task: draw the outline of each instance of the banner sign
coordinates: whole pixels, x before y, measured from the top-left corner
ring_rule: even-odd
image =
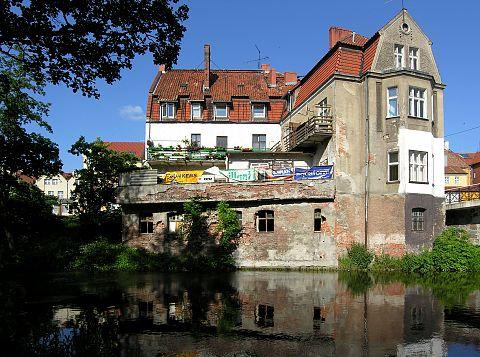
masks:
[[[271,176],[274,177],[279,177],[292,176],[294,173],[292,168],[281,168],[283,169],[272,170],[271,172]]]
[[[255,169],[248,169],[244,170],[230,170],[224,171],[228,174],[229,182],[241,182],[256,181],[256,174]]]
[[[164,183],[166,184],[175,183],[197,183],[199,179],[202,175],[204,171],[202,170],[194,170],[190,171],[178,171],[166,172],[165,175]]]
[[[333,175],[333,165],[326,166],[314,166],[308,169],[300,168],[295,168],[295,172],[294,179],[296,180],[319,179],[332,179]]]

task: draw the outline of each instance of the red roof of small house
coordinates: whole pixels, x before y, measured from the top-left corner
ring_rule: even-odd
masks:
[[[468,174],[468,168],[464,168],[459,166],[450,166],[450,165],[445,167],[445,174]]]
[[[108,149],[119,152],[128,152],[133,154],[139,158],[139,159],[143,160],[145,156],[145,143],[143,142],[105,142],[106,146],[107,144]]]
[[[468,165],[474,165],[480,163],[480,152],[476,152],[472,153],[462,154],[466,156],[465,159]]]
[[[469,165],[468,160],[461,155],[450,150],[444,150],[446,158],[446,163],[445,163],[447,167],[459,167],[464,169],[468,169]]]
[[[67,181],[71,178],[73,177],[73,173],[66,172],[62,172],[61,174]]]

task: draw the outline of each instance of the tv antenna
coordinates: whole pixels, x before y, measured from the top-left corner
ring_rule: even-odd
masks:
[[[246,61],[246,63],[257,62],[257,66],[259,70],[261,67],[261,61],[264,60],[269,59],[269,56],[261,57],[261,52],[257,45],[255,43],[254,45],[258,52],[258,56],[257,59]]]

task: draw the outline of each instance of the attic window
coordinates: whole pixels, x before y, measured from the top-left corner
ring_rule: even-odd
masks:
[[[245,84],[244,83],[240,83],[237,85],[238,89],[243,90],[245,88]]]
[[[408,32],[409,34],[410,29],[409,25],[407,23],[403,23],[401,27],[402,31],[407,34]]]

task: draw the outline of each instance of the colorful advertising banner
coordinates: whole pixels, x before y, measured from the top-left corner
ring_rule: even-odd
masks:
[[[259,180],[277,181],[288,180],[292,180],[294,174],[293,169],[287,168],[283,168],[285,169],[271,170],[272,169],[264,170],[258,170],[259,178]]]
[[[300,168],[295,168],[295,172],[294,177],[295,180],[320,179],[332,179],[333,175],[333,165],[326,166],[314,166],[308,169]]]
[[[256,181],[256,174],[255,169],[248,169],[244,170],[231,170],[223,171],[228,175],[229,181],[230,182],[241,182]]]
[[[201,177],[204,171],[202,170],[195,170],[191,171],[180,171],[166,172],[165,175],[164,182],[165,184],[178,183],[198,183],[199,178]]]

